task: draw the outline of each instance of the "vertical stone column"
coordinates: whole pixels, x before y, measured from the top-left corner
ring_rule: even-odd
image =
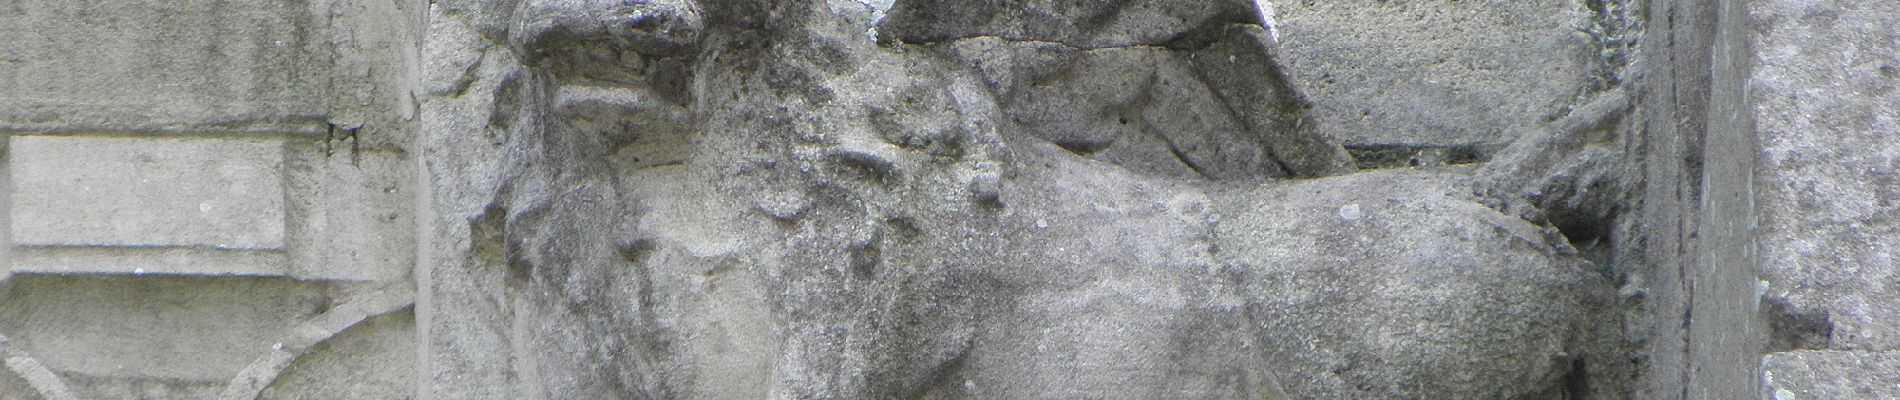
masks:
[[[1638,93],[1645,144],[1645,183],[1642,213],[1645,273],[1643,277],[1647,293],[1643,312],[1649,320],[1645,335],[1643,382],[1638,397],[1662,399],[1683,399],[1688,370],[1686,317],[1690,308],[1684,267],[1694,261],[1689,241],[1696,219],[1683,217],[1697,204],[1698,174],[1690,164],[1704,125],[1705,97],[1693,89],[1706,86],[1707,59],[1696,54],[1707,49],[1709,17],[1699,14],[1698,2],[1656,2],[1650,9],[1650,25],[1642,45],[1643,85]]]
[[[526,390],[531,379],[517,374],[514,363],[520,362],[510,339],[522,327],[510,320],[516,306],[502,293],[505,287],[500,234],[502,216],[485,214],[504,167],[499,163],[427,162],[451,153],[455,159],[504,159],[505,130],[495,125],[498,99],[514,60],[505,46],[486,42],[478,30],[485,18],[495,19],[481,2],[443,3],[429,12],[428,35],[423,47],[430,64],[422,77],[422,92],[425,97],[418,148],[427,170],[421,174],[426,188],[419,227],[418,322],[421,331],[419,399],[503,400],[535,397]]]
[[[1643,312],[1648,316],[1645,372],[1639,397],[1669,399],[1753,398],[1757,387],[1754,374],[1764,332],[1755,310],[1755,213],[1753,177],[1754,132],[1739,79],[1746,72],[1746,53],[1741,31],[1746,25],[1738,1],[1658,2],[1650,8],[1649,27],[1644,43],[1641,108],[1646,149],[1643,215],[1647,298]]]
[[[1716,29],[1710,47],[1708,126],[1703,138],[1700,203],[1697,207],[1696,263],[1690,284],[1691,305],[1688,316],[1690,365],[1689,394],[1690,399],[1743,399],[1757,397],[1759,361],[1766,332],[1759,316],[1757,222],[1755,171],[1757,148],[1756,132],[1744,84],[1750,57],[1745,43],[1747,24],[1743,0],[1725,0],[1712,3]]]
[[[10,178],[10,137],[0,133],[0,297],[5,296],[11,276],[12,262],[11,246],[12,248],[10,210],[12,186]]]

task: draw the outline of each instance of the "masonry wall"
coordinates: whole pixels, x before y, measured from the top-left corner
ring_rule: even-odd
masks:
[[[1753,118],[1760,144],[1755,192],[1760,205],[1760,247],[1762,310],[1769,325],[1768,354],[1761,362],[1764,399],[1900,398],[1900,290],[1900,200],[1900,110],[1900,4],[1880,1],[1813,1],[1751,0],[1746,5],[1750,71],[1746,76],[1746,115]]]
[[[415,340],[413,301],[415,167],[409,152],[417,104],[412,94],[422,4],[413,2],[267,0],[242,2],[190,1],[152,3],[7,2],[0,16],[0,150],[0,262],[0,330],[7,363],[0,398],[397,398],[412,396]]]

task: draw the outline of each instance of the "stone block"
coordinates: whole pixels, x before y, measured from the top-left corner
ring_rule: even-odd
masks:
[[[1500,146],[1510,141],[1512,129],[1533,126],[1556,117],[1590,84],[1597,53],[1580,27],[1588,26],[1589,15],[1578,1],[1546,0],[1511,2],[1465,2],[1356,0],[1315,2],[1280,1],[1277,7],[1277,37],[1292,79],[1313,103],[1312,114],[1321,133],[1350,147],[1411,146]]]
[[[251,0],[243,1],[193,0],[140,3],[90,3],[50,0],[8,1],[0,19],[0,63],[0,128],[35,131],[103,130],[124,131],[168,130],[181,125],[212,125],[236,128],[259,124],[278,124],[291,119],[312,119],[320,113],[328,60],[321,36],[311,35],[313,18],[309,5],[304,0]]]
[[[12,278],[12,289],[0,298],[0,331],[6,332],[13,347],[29,353],[85,393],[87,387],[107,388],[148,381],[223,385],[259,355],[267,354],[288,329],[324,308],[328,302],[328,286],[279,278],[80,276],[21,275]],[[156,398],[151,393],[132,396],[106,395],[80,398]],[[85,384],[76,378],[94,379],[116,383]]]
[[[284,247],[285,193],[283,186],[283,143],[275,140],[225,140],[203,139],[159,140],[120,138],[16,136],[11,139],[9,159],[13,189],[10,213],[12,242],[17,246],[200,247],[223,249],[278,249]]]
[[[288,234],[293,244],[289,250],[293,275],[303,279],[357,281],[380,281],[404,277],[413,266],[416,242],[413,200],[414,165],[401,152],[341,149],[326,156],[321,144],[300,142],[291,145],[287,158],[288,187],[290,192]]]
[[[1758,197],[1761,212],[1760,243],[1762,274],[1768,285],[1766,295],[1785,299],[1796,314],[1827,315],[1829,349],[1890,349],[1900,345],[1900,252],[1900,108],[1900,57],[1900,41],[1900,2],[1843,0],[1820,1],[1762,0],[1748,2],[1754,63],[1749,86],[1761,149]]]
[[[1885,399],[1900,398],[1900,381],[1894,378],[1900,375],[1900,353],[1889,352],[1804,351],[1771,353],[1763,358],[1762,398],[1772,400],[1820,399]]]

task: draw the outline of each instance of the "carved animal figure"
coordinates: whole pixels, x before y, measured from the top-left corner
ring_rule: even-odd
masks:
[[[489,4],[487,35],[505,40],[516,64],[493,103],[508,159],[490,211],[470,219],[478,261],[503,275],[513,366],[528,397],[701,398],[1057,398],[1521,397],[1560,394],[1610,367],[1595,321],[1608,286],[1543,217],[1559,214],[1582,227],[1609,199],[1542,189],[1615,178],[1568,161],[1589,153],[1587,137],[1627,107],[1616,92],[1521,140],[1483,167],[1356,172],[1346,150],[1302,126],[1302,98],[1289,83],[1253,2],[1138,1],[1107,10],[1047,1],[898,1],[880,27],[878,44],[864,38],[870,12],[853,1],[530,1]]]

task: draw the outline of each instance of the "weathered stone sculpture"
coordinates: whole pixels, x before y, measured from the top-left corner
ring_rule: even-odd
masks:
[[[655,398],[1220,398],[1583,396],[1617,378],[1614,330],[1598,328],[1614,289],[1554,231],[1500,212],[1529,181],[1489,190],[1464,168],[1354,173],[1353,159],[1338,144],[1315,134],[1252,2],[1151,2],[1123,6],[899,1],[868,39],[869,12],[852,2],[502,2],[465,9],[473,31],[508,49],[480,56],[482,76],[446,78],[481,123],[439,131],[438,176],[456,176],[458,157],[505,159],[498,170],[463,172],[491,195],[463,195],[470,241],[464,263],[493,315],[487,318],[519,387],[443,389],[452,395]],[[1579,147],[1526,146],[1524,158],[1561,160]],[[1600,116],[1554,135],[1565,141],[1602,126]],[[1546,161],[1510,170],[1519,174],[1557,173]]]
[[[1900,183],[1895,174],[1900,3],[1861,0],[1572,1],[960,0],[185,0],[104,5],[55,0],[16,0],[0,11],[0,399],[579,398],[690,399],[1288,399],[1292,398],[1615,399],[1879,398],[1900,396],[1892,267]]]

